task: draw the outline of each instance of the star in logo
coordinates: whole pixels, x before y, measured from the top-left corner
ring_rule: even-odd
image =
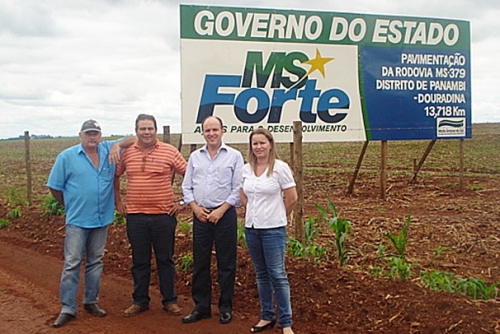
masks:
[[[334,58],[328,57],[322,57],[319,50],[317,48],[316,51],[316,57],[313,59],[305,61],[302,63],[310,65],[311,67],[307,73],[306,76],[317,70],[321,73],[324,78],[325,76],[325,67],[324,69],[325,64],[333,60],[334,60]]]

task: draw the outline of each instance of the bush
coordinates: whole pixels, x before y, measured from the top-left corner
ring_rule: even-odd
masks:
[[[50,194],[42,196],[42,203],[40,207],[41,207],[43,215],[47,217],[50,216],[64,216],[65,214],[65,210],[63,206]]]

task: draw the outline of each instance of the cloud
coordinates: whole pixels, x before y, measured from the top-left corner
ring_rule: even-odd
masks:
[[[33,134],[76,135],[82,122],[91,117],[102,123],[104,134],[133,132],[135,116],[145,111],[156,116],[159,124],[171,125],[171,132],[180,132],[180,93],[179,0],[109,0],[105,1],[27,0],[0,0],[0,110],[2,121],[0,125],[0,138],[16,137],[28,129]],[[478,5],[469,1],[424,1],[404,2],[394,0],[334,2],[311,0],[268,1],[256,0],[252,2],[240,1],[214,0],[209,2],[196,0],[189,3],[223,6],[255,7],[387,14],[462,19],[471,21],[472,33],[472,68],[473,118],[474,122],[499,121],[498,93],[495,89],[500,70],[496,57],[500,47],[500,2],[487,0]]]
[[[37,1],[26,1],[2,0],[0,8],[0,35],[9,35],[21,37],[38,36],[50,36],[55,34],[54,22],[47,7],[42,4],[44,3]]]
[[[49,133],[55,135],[76,135],[82,119],[92,118],[110,120],[116,133],[132,132],[135,116],[141,112],[158,113],[158,121],[168,120],[172,123],[178,123],[176,130],[180,132],[179,87],[179,54],[171,51],[179,46],[171,44],[175,39],[167,40],[169,26],[164,5],[159,2],[94,2],[87,4],[59,1],[48,1],[45,8],[37,1],[19,2],[15,1],[3,6],[1,17],[17,14],[28,8],[32,9],[4,25],[0,39],[3,47],[0,62],[2,73],[0,80],[0,112],[16,116],[1,124],[2,136],[14,136],[31,127],[34,133]],[[170,115],[162,117],[166,109],[175,111]],[[53,114],[63,116],[61,121],[57,121]]]

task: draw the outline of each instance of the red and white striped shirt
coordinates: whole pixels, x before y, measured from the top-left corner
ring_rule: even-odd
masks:
[[[126,172],[127,177],[126,206],[128,213],[163,214],[168,212],[167,205],[174,201],[174,195],[171,182],[172,178],[172,171],[184,176],[187,166],[187,162],[176,148],[171,145],[157,140],[153,149],[147,154],[141,150],[137,141],[129,147],[123,150],[121,157],[116,169],[116,176],[120,176]]]

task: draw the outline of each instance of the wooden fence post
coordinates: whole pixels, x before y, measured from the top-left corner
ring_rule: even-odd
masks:
[[[416,182],[417,174],[420,170],[427,157],[430,153],[432,149],[436,142],[436,140],[431,140],[428,145],[421,159],[415,169],[415,166],[414,168],[413,175],[411,179],[410,178],[410,183],[414,183]]]
[[[33,204],[32,203],[32,173],[31,169],[30,152],[30,138],[29,131],[25,131],[24,135],[25,149],[25,160],[27,179],[27,200],[29,205]]]
[[[459,142],[459,156],[460,154],[459,161],[459,187],[460,191],[463,191],[464,189],[464,139],[460,139]]]
[[[362,150],[359,157],[352,177],[349,183],[348,190],[347,192],[349,195],[353,193],[354,185],[358,175],[363,160],[369,143],[369,141],[365,141],[363,145]]]
[[[303,210],[304,203],[303,180],[303,166],[302,143],[302,121],[293,121],[293,131],[294,139],[293,137],[294,145],[293,143],[294,154],[293,161],[294,163],[292,168],[295,174],[296,188],[297,190],[298,200],[294,210],[293,219],[295,230],[295,238],[303,244],[305,238],[304,233]]]
[[[381,142],[381,164],[380,169],[381,167],[380,174],[380,198],[384,200],[386,199],[386,194],[387,172],[387,149],[388,145],[386,140],[385,142],[385,140]]]
[[[168,126],[163,126],[163,142],[168,143],[170,143],[170,127]]]

